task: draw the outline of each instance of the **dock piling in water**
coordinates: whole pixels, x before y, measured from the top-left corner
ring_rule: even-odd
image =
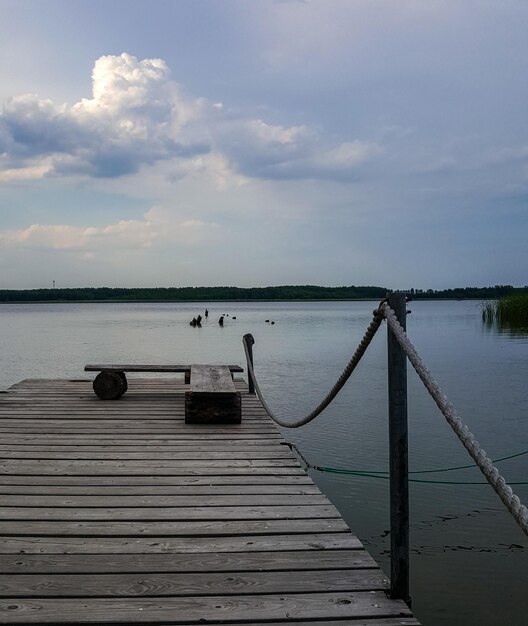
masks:
[[[391,584],[391,597],[401,599],[410,605],[409,584],[409,502],[408,479],[408,427],[407,404],[407,357],[391,330],[387,327],[388,355],[389,434],[390,500]],[[395,292],[388,295],[388,304],[395,312],[401,326],[406,330],[406,298],[404,293]]]

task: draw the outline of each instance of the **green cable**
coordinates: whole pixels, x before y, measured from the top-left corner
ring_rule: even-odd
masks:
[[[349,470],[320,466],[311,466],[315,469],[322,472],[368,477],[389,480],[390,476],[386,475],[379,475],[382,473],[371,473],[366,471],[356,470]],[[488,485],[488,481],[447,481],[435,480],[415,479],[409,478],[409,482],[440,484],[469,485]],[[528,481],[511,481],[509,485],[523,485],[528,484]]]
[[[476,464],[468,464],[470,465],[465,465],[434,469],[409,471],[409,474],[414,474],[437,473],[445,472],[476,467]],[[375,470],[342,470],[346,473],[358,473],[358,475],[368,475],[368,476],[381,474],[382,475],[388,475],[389,471]],[[492,463],[496,463],[518,457],[523,455],[528,454],[528,450],[526,450],[521,452],[492,460]],[[469,484],[485,484],[483,483],[466,483]],[[525,483],[516,483],[520,485]],[[328,468],[329,472],[332,468]],[[316,469],[320,469],[317,466]],[[418,480],[414,481],[418,483]]]
[[[471,464],[469,465],[457,466],[453,467],[436,469],[428,470],[424,470],[412,471],[408,473],[412,474],[433,473],[438,472],[444,472],[475,467],[478,465],[474,464]],[[496,463],[518,457],[527,454],[528,450],[496,459],[492,460],[492,463]],[[377,473],[376,471],[371,473]]]

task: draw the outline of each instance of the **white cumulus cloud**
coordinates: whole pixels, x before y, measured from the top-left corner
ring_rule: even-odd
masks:
[[[147,248],[166,242],[171,242],[183,245],[193,245],[214,235],[218,228],[216,224],[195,219],[181,219],[171,210],[160,207],[153,207],[144,216],[142,220],[121,220],[115,223],[100,227],[82,227],[60,224],[53,225],[33,224],[26,228],[9,230],[0,230],[0,248],[17,248],[22,249],[35,248],[80,251],[85,259],[93,258],[95,251],[105,249],[126,248],[130,249]]]
[[[162,161],[174,161],[182,172],[186,170],[184,162],[225,163],[228,169],[243,176],[262,178],[325,178],[340,177],[379,153],[369,144],[356,140],[335,144],[307,125],[272,125],[263,120],[238,116],[228,111],[222,102],[212,103],[189,94],[170,77],[169,69],[162,59],[138,59],[130,54],[101,56],[95,63],[92,73],[92,95],[72,105],[58,104],[31,94],[14,97],[5,103],[0,118],[0,175],[5,181],[46,176],[86,176],[98,178],[114,178],[138,172],[142,166],[153,166]]]

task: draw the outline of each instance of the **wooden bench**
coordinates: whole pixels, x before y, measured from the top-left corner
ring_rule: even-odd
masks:
[[[223,365],[191,365],[190,389],[185,394],[185,423],[241,423],[241,393],[236,390],[229,366]]]
[[[179,364],[175,365],[161,365],[133,364],[124,365],[118,364],[87,364],[84,368],[85,371],[95,371],[100,372],[94,380],[93,385],[94,391],[99,398],[106,400],[114,400],[119,398],[127,391],[128,386],[125,372],[181,373],[185,373],[185,383],[189,385],[191,378],[192,366]],[[233,374],[243,372],[243,368],[237,365],[227,365],[231,378]]]

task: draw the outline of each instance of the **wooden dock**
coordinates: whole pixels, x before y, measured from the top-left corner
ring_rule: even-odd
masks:
[[[181,379],[131,379],[128,393],[115,403],[96,399],[90,381],[26,380],[0,394],[1,467],[0,478],[0,624],[192,625],[251,624],[314,626],[419,625],[404,602],[387,599],[387,578],[346,525],[336,509],[307,476],[273,424],[267,418],[257,398],[249,395],[242,379],[235,383],[242,392],[242,424],[217,425],[184,424],[184,392],[187,387]]]

